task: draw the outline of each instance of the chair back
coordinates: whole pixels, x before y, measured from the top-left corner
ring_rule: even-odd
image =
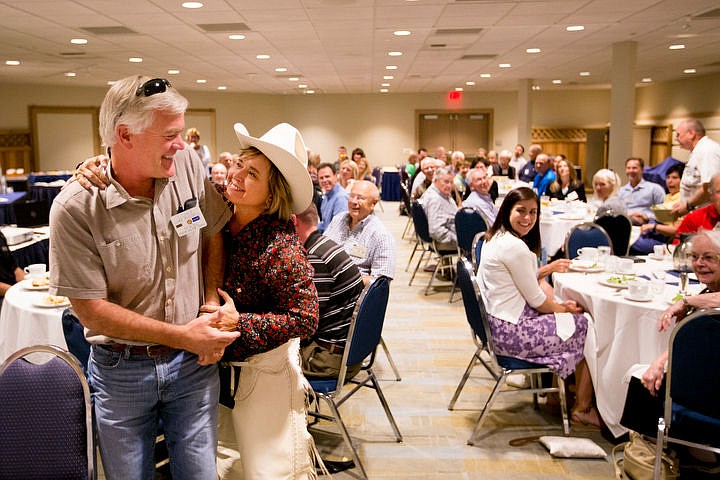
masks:
[[[18,227],[30,228],[40,226],[49,225],[50,202],[46,199],[26,199],[24,198],[13,203],[12,206],[16,221]]]
[[[62,314],[62,324],[64,336],[68,347],[68,351],[77,358],[83,367],[83,371],[87,374],[87,367],[90,354],[90,344],[86,339],[84,333],[84,328],[71,309],[65,309]]]
[[[463,255],[470,259],[474,239],[477,234],[487,230],[487,223],[479,211],[471,207],[463,207],[458,210],[455,215],[455,225],[456,229],[458,250],[459,254]]]
[[[490,361],[487,366],[497,371],[501,370],[495,354],[489,322],[487,317],[487,313],[476,278],[472,270],[472,266],[467,259],[460,257],[457,263],[457,277],[461,292],[467,320],[474,334],[480,341],[482,347],[490,357]]]
[[[608,234],[612,242],[612,253],[616,256],[627,256],[630,245],[630,238],[632,230],[632,222],[625,214],[606,214],[595,218],[593,222],[602,227]]]
[[[0,367],[0,438],[0,479],[60,478],[87,479],[95,478],[92,416],[89,388],[80,364],[77,359],[58,346],[38,345],[21,349],[10,356]],[[49,354],[50,360],[43,363],[34,363],[25,358],[32,354],[34,360],[45,359]]]
[[[407,185],[401,182],[400,186],[401,200],[409,216],[411,216],[411,197]]]
[[[670,340],[666,385],[666,423],[670,418],[668,414],[672,409],[673,403],[713,419],[716,423],[716,439],[720,439],[720,367],[720,347],[720,310],[709,309],[696,312],[677,324],[671,335]]]
[[[477,271],[481,257],[481,253],[484,242],[484,237],[486,233],[484,231],[475,235],[472,245],[472,260],[473,272]]]
[[[578,256],[577,250],[584,247],[596,247],[604,245],[612,248],[613,244],[607,232],[600,226],[592,222],[585,222],[573,227],[568,234],[565,241],[565,250],[566,258],[573,259]]]
[[[416,234],[421,241],[427,244],[432,244],[432,239],[430,235],[429,228],[428,218],[423,206],[418,201],[413,201],[411,204],[411,212]]]
[[[371,363],[364,368],[371,366],[374,359],[374,353],[381,340],[381,336],[389,297],[389,279],[383,275],[376,278],[364,288],[357,301],[350,325],[337,386],[340,389],[344,383],[347,367],[359,364],[371,356]]]

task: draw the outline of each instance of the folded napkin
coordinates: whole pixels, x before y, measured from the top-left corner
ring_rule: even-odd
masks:
[[[667,270],[666,273],[679,278],[680,274],[681,273],[675,270]],[[694,279],[688,278],[688,284],[690,285],[697,284],[701,283],[699,281]],[[667,284],[674,285],[678,285],[678,282],[666,282]]]
[[[561,338],[563,342],[567,341],[574,333],[576,328],[574,319],[573,314],[569,313],[554,313],[556,324],[556,335]]]

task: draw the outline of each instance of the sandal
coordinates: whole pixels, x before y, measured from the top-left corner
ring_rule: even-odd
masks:
[[[579,409],[574,409],[571,414],[571,418],[573,422],[580,423],[584,425],[595,426],[593,427],[601,428],[602,424],[599,415],[597,411],[594,407],[590,407],[584,410]]]

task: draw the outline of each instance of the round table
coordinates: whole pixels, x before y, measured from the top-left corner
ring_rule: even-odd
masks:
[[[555,295],[562,300],[575,300],[586,309],[593,319],[589,326],[584,352],[592,379],[599,413],[610,430],[617,437],[628,431],[619,424],[628,388],[626,375],[633,365],[649,364],[668,347],[670,331],[658,332],[657,327],[659,316],[669,305],[669,301],[678,291],[678,278],[667,273],[665,290],[650,301],[644,302],[633,301],[625,298],[625,289],[606,286],[600,283],[609,277],[610,273],[587,273],[569,272],[553,274]],[[653,271],[673,269],[670,258],[660,261],[643,256],[646,262],[634,264],[634,273],[642,277],[649,278]],[[696,283],[688,286],[689,293],[698,293],[704,286]]]
[[[13,286],[6,292],[0,313],[0,362],[5,360],[8,356],[23,347],[39,344],[51,344],[67,349],[63,331],[61,318],[63,310],[69,306],[55,307],[38,307],[33,305],[48,294],[48,290],[26,290],[21,282]]]

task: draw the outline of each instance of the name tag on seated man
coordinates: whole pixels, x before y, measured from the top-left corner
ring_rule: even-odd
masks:
[[[201,229],[207,225],[201,210],[197,205],[195,207],[185,210],[171,217],[171,221],[174,228],[178,235],[178,236],[182,237],[187,235],[193,231]]]
[[[365,257],[367,253],[367,248],[361,245],[355,243],[349,252],[350,256],[360,258],[365,258]]]

